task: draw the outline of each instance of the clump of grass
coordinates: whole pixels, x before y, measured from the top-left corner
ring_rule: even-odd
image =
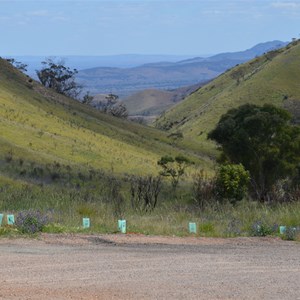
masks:
[[[226,236],[231,237],[241,236],[242,234],[242,221],[234,218],[230,220],[229,220],[227,224],[227,226],[224,233]]]
[[[83,204],[79,204],[78,208],[77,209],[78,214],[82,217],[91,217],[95,216],[96,212],[95,207],[92,206],[92,205],[85,203]]]
[[[207,222],[200,224],[199,229],[200,234],[207,236],[213,236],[215,233],[215,227],[213,223],[211,222]]]
[[[256,236],[266,236],[274,234],[276,232],[278,232],[278,225],[274,224],[272,227],[271,225],[266,223],[266,222],[261,221],[258,221],[254,222],[251,228],[251,235]]]
[[[4,227],[0,227],[0,236],[7,236],[9,237],[16,236],[20,233],[19,232],[16,227],[10,226],[2,226]]]
[[[67,228],[64,226],[60,224],[55,223],[52,223],[48,224],[44,226],[43,225],[42,231],[46,233],[63,233],[67,231]]]

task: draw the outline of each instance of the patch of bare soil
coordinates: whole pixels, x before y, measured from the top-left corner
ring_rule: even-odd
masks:
[[[300,244],[273,238],[246,238],[224,239],[188,237],[182,238],[135,235],[78,235],[66,234],[58,235],[44,234],[36,239],[14,239],[0,238],[0,299],[194,299],[300,299]]]

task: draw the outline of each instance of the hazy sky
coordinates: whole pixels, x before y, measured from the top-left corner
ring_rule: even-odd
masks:
[[[125,0],[81,0],[77,1],[67,0],[37,0],[33,1],[21,0],[0,0],[0,55],[104,55],[138,53],[143,54],[177,54],[184,55],[211,54],[228,51],[235,51],[247,49],[260,42],[275,40],[290,41],[293,37],[300,38],[300,0],[209,0],[141,0],[137,1]]]

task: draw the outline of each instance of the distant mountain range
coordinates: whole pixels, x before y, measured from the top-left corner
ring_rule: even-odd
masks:
[[[194,57],[190,55],[153,55],[131,54],[121,54],[119,55],[93,56],[80,55],[82,56],[63,55],[51,56],[13,56],[13,58],[19,61],[28,65],[27,74],[32,77],[36,77],[36,70],[38,70],[42,67],[41,62],[45,60],[45,58],[49,57],[61,59],[65,61],[66,66],[79,70],[92,68],[101,66],[102,67],[129,68],[130,68],[150,63],[154,63],[158,61],[164,61],[175,62],[181,60],[183,60]],[[11,58],[11,56],[2,55],[6,58]]]
[[[259,44],[247,50],[233,53],[222,53],[207,58],[199,57],[182,60],[175,62],[165,61],[146,64],[131,68],[99,67],[80,71],[77,77],[79,82],[83,84],[86,90],[88,90],[93,94],[104,94],[111,93],[118,94],[121,98],[139,91],[147,89],[161,89],[168,90],[191,85],[210,80],[216,77],[228,69],[271,50],[285,46],[287,43],[280,41],[273,41]]]
[[[205,61],[212,62],[219,62],[225,60],[243,60],[247,61],[257,56],[259,56],[269,51],[278,49],[279,48],[283,47],[289,43],[276,40],[275,41],[271,41],[263,43],[258,44],[251,48],[244,51],[234,52],[222,53],[205,58],[200,57],[189,59],[179,62],[181,64],[192,63],[196,63]]]

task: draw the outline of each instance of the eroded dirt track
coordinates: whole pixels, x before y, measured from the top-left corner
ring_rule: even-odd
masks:
[[[269,238],[248,238],[226,239],[153,237],[130,235],[43,235],[37,239],[0,239],[0,299],[193,299],[300,299],[300,244]]]

